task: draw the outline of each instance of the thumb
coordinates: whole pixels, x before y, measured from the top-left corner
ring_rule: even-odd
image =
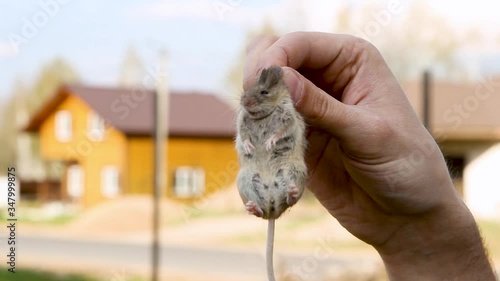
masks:
[[[288,67],[283,67],[285,83],[289,90],[296,109],[306,120],[309,125],[319,128],[341,139],[348,137],[348,133],[352,131],[353,127],[356,123],[357,113],[352,106],[346,105],[331,96],[293,69]]]

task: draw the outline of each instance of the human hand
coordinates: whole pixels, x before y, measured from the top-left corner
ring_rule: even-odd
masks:
[[[482,281],[493,276],[474,220],[454,189],[442,153],[432,137],[422,125],[412,108],[398,83],[376,48],[364,40],[351,36],[320,33],[291,33],[282,37],[268,36],[257,37],[248,47],[244,78],[244,90],[253,86],[261,69],[274,65],[282,66],[285,74],[284,78],[294,100],[296,108],[305,118],[310,127],[308,137],[309,145],[307,161],[310,172],[308,187],[332,215],[352,234],[375,247],[383,259],[392,278],[406,280],[442,280],[446,278],[457,277],[469,280],[477,275],[465,275],[456,259],[468,256],[483,269]],[[453,263],[455,270],[445,268],[442,263]],[[464,265],[470,266],[471,261],[465,258]],[[439,266],[435,272],[432,266]]]

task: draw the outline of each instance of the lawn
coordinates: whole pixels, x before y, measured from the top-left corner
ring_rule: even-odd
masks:
[[[33,270],[21,269],[16,270],[16,273],[8,272],[6,268],[1,268],[0,273],[0,281],[61,281],[101,281],[101,280],[84,276],[71,274],[67,275],[63,274],[59,274]]]
[[[7,268],[0,268],[0,281],[144,281],[143,279],[137,278],[114,277],[110,278],[99,278],[87,276],[79,274],[68,274],[56,273],[45,271],[36,270],[30,269],[16,269],[16,273],[7,272]]]
[[[34,224],[61,226],[70,222],[77,217],[75,214],[62,214],[49,217],[44,217],[21,214],[16,213],[16,217],[20,222]],[[0,221],[5,221],[7,218],[7,209],[0,209]],[[32,211],[29,213],[35,213],[40,212],[35,209],[31,208]],[[17,207],[18,210],[25,208],[23,205]]]

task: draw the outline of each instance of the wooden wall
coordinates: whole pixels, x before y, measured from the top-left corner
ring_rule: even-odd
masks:
[[[84,182],[84,194],[79,203],[85,206],[91,206],[108,199],[103,197],[101,190],[101,174],[103,167],[110,165],[115,166],[119,169],[122,193],[151,193],[153,186],[153,139],[149,137],[128,137],[107,124],[104,140],[98,142],[89,139],[87,130],[88,116],[92,111],[85,103],[77,97],[70,95],[59,106],[45,121],[40,128],[40,141],[42,157],[47,160],[61,160],[67,163],[65,169],[72,164],[79,164],[83,170]],[[205,173],[205,191],[209,193],[228,186],[235,181],[238,169],[237,158],[232,138],[203,138],[171,137],[168,143],[168,166],[166,172],[168,185],[164,187],[167,195],[173,197],[173,176],[176,168],[182,166],[201,167]],[[55,113],[60,110],[67,110],[71,112],[73,133],[71,140],[64,142],[58,141],[55,136]],[[67,194],[65,182],[61,186],[63,194]],[[61,180],[65,181],[65,177]]]
[[[40,141],[42,157],[47,160],[64,160],[67,164],[76,163],[83,169],[84,185],[84,194],[80,202],[85,206],[89,206],[105,200],[101,193],[101,172],[103,167],[107,165],[112,165],[117,167],[121,175],[120,182],[125,190],[127,183],[125,173],[127,139],[125,135],[107,124],[105,135],[102,141],[94,141],[89,139],[87,127],[88,121],[88,115],[92,113],[91,109],[82,101],[78,98],[74,96],[68,96],[59,106],[45,121],[40,128]],[[60,110],[68,110],[72,116],[72,139],[66,142],[61,142],[56,139],[55,132],[55,113]],[[66,186],[63,182],[62,187],[65,193]]]
[[[168,186],[166,193],[169,197],[173,197],[173,176],[176,168],[182,166],[200,167],[204,169],[205,173],[205,180],[206,192],[209,193],[228,186],[235,181],[238,169],[236,152],[235,152],[233,139],[229,138],[195,138],[173,137],[169,139],[167,155],[168,159],[168,166],[166,171]],[[153,139],[145,137],[135,137],[129,139],[128,148],[128,162],[127,167],[129,178],[130,193],[151,193],[153,186]]]

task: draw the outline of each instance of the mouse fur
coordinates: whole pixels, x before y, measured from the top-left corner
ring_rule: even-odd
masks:
[[[238,190],[248,212],[264,219],[276,219],[287,209],[299,200],[304,190],[307,177],[307,168],[305,164],[304,157],[306,147],[305,130],[305,123],[300,114],[296,111],[288,89],[283,80],[283,70],[276,65],[262,70],[256,85],[242,94],[240,102],[240,109],[237,119],[236,149],[238,153],[240,169],[237,179]]]

